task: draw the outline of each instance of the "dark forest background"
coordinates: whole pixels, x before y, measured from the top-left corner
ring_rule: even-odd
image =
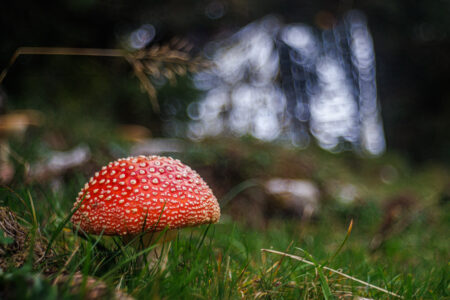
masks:
[[[211,1],[148,1],[66,0],[53,2],[21,1],[6,1],[0,4],[0,69],[6,66],[15,49],[21,46],[42,46],[108,48],[121,48],[128,34],[143,24],[150,23],[156,27],[156,35],[152,43],[164,43],[175,36],[187,38],[199,52],[209,40],[228,34],[253,21],[270,14],[278,16],[286,23],[301,22],[320,27],[319,13],[325,12],[330,13],[337,18],[350,9],[360,9],[367,17],[368,25],[373,37],[377,64],[377,91],[381,106],[388,151],[396,151],[416,162],[422,163],[433,159],[450,164],[450,91],[448,87],[450,76],[450,1],[312,1],[259,1],[214,1],[213,6]],[[166,135],[160,124],[172,116],[163,104],[160,116],[154,113],[145,93],[140,92],[139,85],[126,61],[110,58],[82,58],[23,56],[15,63],[2,85],[2,110],[35,108],[54,113],[57,118],[61,111],[67,110],[75,113],[63,117],[61,122],[69,122],[78,116],[107,121],[113,119],[119,122],[140,124],[150,128],[154,136]],[[184,93],[187,102],[197,98],[197,93],[188,82],[181,80],[176,88],[162,88],[158,97],[161,103],[168,103],[176,98],[177,93]],[[208,18],[204,10],[217,8],[225,10],[223,16],[217,19]],[[184,112],[180,112],[180,118],[187,118]],[[142,114],[143,109],[149,113]]]

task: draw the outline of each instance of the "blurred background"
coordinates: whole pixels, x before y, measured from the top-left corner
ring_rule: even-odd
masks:
[[[246,0],[123,1],[117,0],[82,0],[36,1],[1,1],[0,6],[0,213],[15,211],[24,227],[38,229],[49,239],[62,232],[54,249],[56,258],[45,257],[50,267],[66,265],[71,260],[83,262],[85,253],[70,254],[78,243],[65,220],[82,185],[101,167],[111,161],[132,155],[171,155],[196,169],[216,194],[222,209],[221,223],[211,227],[207,240],[214,234],[205,265],[191,270],[220,269],[222,258],[228,264],[223,275],[199,275],[177,266],[169,272],[179,277],[163,276],[147,288],[161,293],[161,298],[179,298],[178,291],[193,290],[192,295],[218,298],[210,278],[226,281],[230,259],[236,279],[246,272],[242,293],[231,285],[230,295],[257,298],[278,285],[263,285],[264,275],[275,267],[261,255],[260,248],[291,249],[298,246],[337,269],[399,292],[407,298],[448,298],[449,262],[450,182],[450,1]],[[23,242],[15,245],[0,227],[0,268],[23,265],[30,251]],[[340,250],[351,219],[354,229],[338,260],[327,260]],[[294,272],[289,281],[304,281],[302,273]],[[122,285],[122,273],[111,281],[113,287]],[[2,290],[22,291],[25,280],[18,279],[19,288]],[[310,274],[317,291],[317,272]],[[128,280],[129,292],[142,283],[135,284]],[[45,242],[37,256],[41,262]],[[141,290],[142,298],[149,298],[147,290]],[[203,228],[194,228],[194,237]],[[98,276],[96,268],[88,274]],[[21,236],[30,236],[24,228]],[[179,234],[181,241],[189,234]]]
[[[93,50],[92,56],[83,56],[83,50],[73,50],[75,55],[19,55],[0,84],[1,136],[1,175],[3,183],[48,182],[56,192],[68,179],[67,174],[82,172],[87,176],[97,167],[110,160],[132,154],[170,154],[193,164],[208,180],[225,202],[253,186],[264,187],[264,195],[282,195],[301,200],[287,200],[284,213],[312,216],[320,200],[329,198],[349,202],[359,199],[384,199],[389,196],[400,197],[409,206],[419,198],[448,199],[448,168],[450,161],[450,94],[447,83],[450,78],[450,3],[442,1],[423,2],[397,1],[220,1],[126,1],[67,0],[54,3],[38,3],[31,1],[1,3],[1,23],[0,68],[7,68],[17,47],[68,47],[124,50],[111,57],[100,50]],[[429,181],[409,177],[409,168],[433,170],[422,174]],[[253,205],[262,198],[255,192],[249,196]],[[370,187],[371,183],[383,192],[379,195]],[[272,209],[270,200],[261,214]]]
[[[169,86],[167,77],[154,75],[153,84],[158,90],[159,114],[152,109],[146,93],[142,93],[132,68],[125,59],[94,57],[50,56],[22,56],[16,61],[1,86],[1,108],[4,112],[19,109],[40,109],[54,125],[69,122],[76,128],[86,126],[93,122],[140,125],[148,129],[154,137],[185,137],[195,140],[217,135],[238,136],[249,135],[265,141],[282,141],[303,148],[313,143],[332,151],[352,150],[371,155],[379,155],[386,151],[395,151],[416,164],[432,160],[448,164],[450,160],[450,96],[446,84],[449,78],[450,5],[446,2],[370,1],[142,1],[135,2],[83,0],[41,4],[30,1],[1,4],[1,26],[0,67],[6,67],[15,50],[21,46],[119,48],[131,51],[169,43],[174,37],[184,39],[190,44],[189,54],[201,56],[213,62],[213,67],[201,72],[180,76],[176,86]]]

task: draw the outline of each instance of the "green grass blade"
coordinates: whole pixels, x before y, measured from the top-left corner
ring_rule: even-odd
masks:
[[[84,200],[84,196],[81,202],[75,207],[58,226],[56,230],[53,233],[50,239],[47,247],[44,254],[44,258],[46,256],[51,248],[52,245],[56,238],[60,233],[64,227],[69,221],[74,214],[79,208],[82,204]]]
[[[344,239],[338,248],[335,252],[330,259],[329,259],[323,264],[327,264],[332,261],[340,252],[343,248],[350,236],[353,226],[353,219],[351,219],[346,235]]]

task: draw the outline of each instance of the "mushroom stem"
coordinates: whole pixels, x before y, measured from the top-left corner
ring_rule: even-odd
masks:
[[[135,235],[125,235],[122,239],[125,243],[130,245],[139,251],[147,248],[153,245],[156,245],[153,249],[149,251],[146,257],[148,265],[148,269],[151,270],[159,265],[161,271],[165,269],[167,265],[168,258],[168,254],[171,245],[171,241],[176,238],[178,231],[177,229],[171,229],[173,230],[168,230],[162,233],[156,232],[148,232],[144,234],[139,236]]]

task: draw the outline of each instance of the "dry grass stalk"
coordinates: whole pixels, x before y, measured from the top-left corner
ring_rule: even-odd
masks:
[[[136,76],[139,80],[143,89],[147,93],[152,105],[154,111],[159,113],[159,105],[157,99],[157,93],[155,88],[149,77],[157,78],[164,77],[172,84],[176,84],[176,76],[182,76],[189,72],[195,72],[199,69],[208,66],[207,62],[200,57],[193,57],[190,53],[192,46],[186,39],[173,38],[168,44],[161,45],[155,45],[149,48],[131,52],[120,49],[73,48],[47,47],[20,47],[16,49],[9,62],[8,66],[4,69],[0,75],[0,84],[2,83],[12,65],[22,55],[67,55],[82,56],[113,57],[124,58],[130,63]]]
[[[354,277],[328,267],[324,266],[322,266],[323,269],[339,275],[346,278],[364,285],[370,288],[372,288],[382,292],[398,298],[403,298],[403,297],[387,290],[366,282]],[[280,255],[285,257],[289,257],[291,258],[302,262],[313,266],[316,266],[316,264],[303,258],[302,257],[286,253],[279,251],[267,249],[261,249],[261,251]]]

